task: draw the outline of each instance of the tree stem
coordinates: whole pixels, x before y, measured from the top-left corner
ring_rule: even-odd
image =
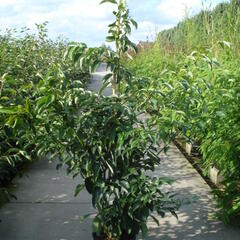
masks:
[[[119,87],[117,90],[117,82],[119,74],[120,55],[119,42],[120,36],[120,32],[121,16],[117,16],[116,25],[117,23],[117,28],[115,44],[115,50],[119,58],[114,70],[113,76],[112,87],[112,94],[115,96],[119,94],[118,89],[119,91]],[[118,9],[121,3],[122,5],[122,0],[119,0],[118,5]]]

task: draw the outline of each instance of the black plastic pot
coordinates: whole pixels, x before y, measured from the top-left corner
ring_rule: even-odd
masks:
[[[93,235],[93,240],[106,240],[106,236],[104,236],[104,235],[99,237],[99,235],[98,237],[96,233],[91,234]]]
[[[106,240],[107,238],[107,237],[103,235],[103,236],[98,237],[96,234],[96,233],[91,234],[93,235],[93,240]],[[123,235],[120,240],[136,240],[136,238],[134,238],[128,235],[123,234]]]

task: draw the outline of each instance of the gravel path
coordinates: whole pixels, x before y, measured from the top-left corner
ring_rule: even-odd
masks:
[[[73,194],[76,185],[82,182],[81,178],[72,180],[71,176],[66,176],[64,169],[56,170],[56,162],[50,164],[46,158],[30,166],[26,177],[15,179],[16,189],[15,193],[18,198],[18,200],[5,205],[0,211],[0,240],[91,240],[91,219],[80,225],[80,216],[90,212],[94,212],[91,206],[91,198],[85,190],[79,194],[78,198],[74,198]],[[175,146],[171,146],[170,150],[167,155],[162,155],[162,163],[153,174],[156,176],[167,176],[177,179],[173,186],[173,190],[180,193],[182,197],[190,197],[199,196],[198,202],[186,205],[181,208],[179,212],[179,222],[173,216],[167,215],[165,219],[160,219],[161,226],[157,227],[153,222],[149,222],[149,228],[150,230],[148,240],[155,240],[159,239],[166,240],[174,239],[185,240],[240,240],[240,230],[225,226],[220,222],[213,219],[213,213],[215,212],[214,201],[212,197],[210,188]],[[101,87],[101,81],[106,72],[103,64],[94,75],[88,89],[96,91]],[[104,93],[111,96],[111,89],[107,88]]]

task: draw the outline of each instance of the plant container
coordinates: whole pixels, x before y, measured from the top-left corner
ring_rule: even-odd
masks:
[[[185,148],[186,153],[190,156],[192,152],[192,144],[190,143],[186,143]]]
[[[209,176],[212,182],[216,185],[217,185],[223,181],[224,179],[222,175],[220,173],[218,169],[214,166],[212,166],[211,168],[210,166],[209,172]]]
[[[93,240],[113,240],[115,239],[110,239],[105,236],[104,237],[104,233],[102,236],[97,236],[97,234],[95,233],[93,233]],[[121,240],[135,240],[137,239],[130,236],[123,235],[120,239]]]

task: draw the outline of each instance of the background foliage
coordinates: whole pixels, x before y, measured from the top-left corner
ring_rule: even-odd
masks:
[[[49,106],[56,100],[53,95],[47,94],[50,86],[53,91],[61,90],[61,83],[58,78],[59,74],[58,68],[61,67],[62,71],[69,81],[82,87],[86,82],[88,78],[88,73],[80,71],[71,61],[63,60],[63,55],[67,47],[67,42],[59,39],[55,42],[47,38],[47,23],[37,25],[37,35],[32,34],[26,29],[22,29],[19,33],[15,30],[8,30],[0,35],[0,96],[0,192],[0,203],[8,200],[9,196],[6,187],[23,165],[23,163],[31,161],[35,159],[44,152],[41,145],[47,135],[38,116],[43,110],[41,107],[48,101]]]
[[[136,87],[131,94],[140,103],[139,107],[145,109],[152,114],[152,118],[157,126],[173,124],[176,135],[184,137],[186,141],[198,144],[202,156],[201,165],[207,175],[210,167],[214,166],[219,169],[224,178],[221,188],[215,191],[221,216],[225,222],[229,222],[231,217],[239,216],[240,210],[240,136],[239,93],[240,89],[239,80],[239,23],[240,9],[239,1],[233,1],[220,4],[212,11],[205,9],[199,14],[191,18],[187,17],[174,28],[159,33],[152,49],[147,49],[140,52],[133,61],[127,63],[137,76],[142,77],[135,82],[142,88]],[[173,118],[170,122],[168,117]]]

